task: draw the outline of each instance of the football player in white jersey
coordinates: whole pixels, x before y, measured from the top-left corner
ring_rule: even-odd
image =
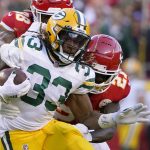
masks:
[[[88,67],[78,63],[90,39],[89,34],[89,26],[84,16],[81,12],[74,9],[64,9],[57,13],[50,18],[47,24],[46,31],[46,38],[44,41],[41,36],[23,36],[15,40],[11,43],[12,49],[7,53],[3,54],[13,58],[13,51],[18,51],[23,58],[23,62],[20,63],[20,67],[27,75],[31,83],[31,88],[27,95],[8,101],[19,108],[20,113],[12,119],[6,117],[8,116],[2,115],[0,122],[0,132],[2,144],[0,148],[2,149],[10,149],[21,150],[24,148],[33,150],[50,149],[61,150],[70,149],[81,149],[92,150],[93,148],[89,142],[85,140],[79,131],[72,125],[54,120],[53,115],[55,110],[59,105],[64,103],[70,93],[79,94],[84,94],[90,91],[93,87],[95,75],[94,71]],[[43,147],[43,143],[48,140],[48,144]],[[59,138],[59,145],[57,144]]]
[[[33,30],[34,27],[39,31],[37,28],[41,26],[41,22],[47,22],[47,21],[51,15],[60,10],[63,8],[72,8],[73,4],[72,0],[31,0],[31,4],[30,6],[31,10],[21,11],[23,12],[17,11],[11,11],[4,15],[0,23],[0,46],[4,44],[5,43],[9,43],[14,39],[19,37],[25,32],[29,29],[31,33],[32,32],[37,31]],[[5,89],[4,87],[0,88],[1,94],[1,96],[5,97],[6,96],[10,98],[13,97],[14,94],[19,96],[23,95],[28,92],[30,84],[28,81],[26,81],[20,85],[16,85],[11,82],[11,78],[13,81],[14,74],[11,74],[10,78],[9,79],[5,84]],[[12,113],[9,113],[12,111],[17,114],[19,111],[17,107],[15,105],[14,108],[11,104],[11,111],[10,108],[8,110],[9,105],[4,103],[0,103],[1,106],[2,104],[4,109],[5,107],[5,113],[11,117]],[[0,59],[0,70],[7,67],[5,63]],[[6,84],[8,84],[10,90],[5,90],[6,88]],[[29,27],[33,25],[32,29]]]

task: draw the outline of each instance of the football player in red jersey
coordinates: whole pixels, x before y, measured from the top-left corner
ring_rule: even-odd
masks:
[[[109,36],[101,34],[102,35],[99,35],[93,36],[92,40],[86,53],[84,56],[84,61],[94,69],[96,74],[96,84],[95,88],[91,93],[90,98],[93,105],[94,110],[98,110],[103,107],[112,102],[117,103],[128,95],[130,90],[130,86],[128,77],[125,72],[121,71],[120,69],[120,65],[123,59],[118,57],[122,57],[122,55],[120,55],[121,51],[119,51],[120,47],[114,42],[114,39]]]
[[[118,116],[117,118],[112,116],[118,114],[119,106],[119,101],[120,101],[127,96],[130,90],[130,86],[129,81],[127,76],[124,72],[120,70],[120,65],[122,61],[122,51],[120,46],[118,42],[113,38],[109,36],[100,34],[102,35],[97,35],[93,36],[86,53],[84,55],[83,59],[86,64],[90,66],[95,70],[96,76],[96,82],[95,87],[92,92],[93,94],[89,94],[92,105],[95,113],[91,112],[91,114],[86,114],[86,109],[92,109],[82,107],[81,101],[85,98],[81,96],[78,101],[79,109],[75,107],[73,114],[67,106],[74,107],[69,105],[67,100],[66,105],[62,105],[61,107],[57,109],[56,118],[67,122],[78,121],[83,123],[93,130],[93,124],[95,124],[95,131],[91,132],[92,138],[91,142],[103,142],[112,138],[113,135],[116,131],[116,125],[124,123],[128,124],[133,123],[140,120],[131,116],[123,117],[125,119],[121,120]],[[130,113],[140,109],[140,110],[145,109],[141,104],[133,108],[128,110]],[[96,126],[95,117],[97,112],[97,119],[100,113],[103,113],[98,120],[99,126]],[[104,149],[101,144],[94,144],[95,149]],[[109,149],[105,143],[106,149]],[[134,119],[129,121],[128,118]],[[120,115],[124,116],[123,115],[125,111]],[[73,95],[70,100],[74,98]]]
[[[118,55],[117,52],[114,47],[109,45],[114,43],[112,42],[108,42],[110,41],[109,37],[105,35],[100,35],[102,36],[94,36],[93,39],[93,43],[88,47],[90,47],[88,51],[86,55],[85,53],[85,60],[87,64],[89,64],[95,68],[96,76],[97,74],[97,79],[96,81],[101,83],[91,92],[94,94],[89,94],[92,105],[94,110],[98,110],[102,113],[109,113],[113,112],[118,111],[119,106],[119,102],[123,99],[129,94],[130,90],[130,86],[128,77],[124,72],[120,70],[120,64],[117,62],[118,60],[116,56]],[[104,143],[93,144],[96,150],[104,149],[102,147],[103,145],[107,145],[104,141]],[[105,130],[106,135],[105,135],[102,139],[106,136],[110,136],[110,133],[107,131],[111,130],[109,128]],[[109,82],[108,81],[106,77],[112,78],[111,77],[111,75],[113,80]],[[111,129],[114,129],[111,135],[115,134],[117,129],[113,128]],[[88,57],[86,60],[87,55],[89,58],[91,54],[93,59],[93,60],[88,59]],[[102,83],[101,82],[101,81],[105,79],[107,80]],[[102,66],[96,66],[97,63],[101,65]],[[104,128],[100,131],[103,132]],[[106,149],[110,149],[107,146]],[[117,147],[117,142],[116,145]]]
[[[34,21],[44,22],[46,23],[50,16],[56,12],[63,8],[71,8],[73,7],[72,0],[32,0],[31,3],[31,10],[27,11],[20,12],[18,11],[12,11],[7,13],[2,19],[0,25],[0,46],[4,43],[10,43],[13,39],[17,37],[17,38],[21,35],[26,32],[33,22]]]

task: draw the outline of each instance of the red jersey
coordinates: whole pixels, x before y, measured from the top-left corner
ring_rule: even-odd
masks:
[[[14,11],[10,11],[12,12],[8,12],[3,18],[2,17],[1,24],[6,30],[14,32],[15,36],[18,37],[22,35],[22,34],[26,32],[31,25],[33,21],[33,16],[31,12],[24,12]]]
[[[90,95],[90,97],[93,107],[94,110],[98,110],[103,106],[107,105],[109,103],[114,102],[118,102],[125,98],[126,97],[127,97],[130,91],[130,85],[128,77],[124,72],[120,72],[120,73],[113,81],[111,85],[105,92],[98,94],[94,94]]]

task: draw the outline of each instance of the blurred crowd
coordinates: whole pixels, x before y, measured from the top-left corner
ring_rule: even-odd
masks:
[[[114,37],[118,40],[122,47],[124,54],[123,53],[124,59],[123,68],[128,74],[131,81],[131,92],[127,98],[125,103],[121,104],[124,108],[130,105],[134,105],[135,103],[140,102],[147,104],[150,109],[150,99],[149,101],[150,93],[150,81],[149,83],[150,75],[150,14],[150,0],[74,0],[74,7],[82,11],[86,16],[91,26],[91,35],[102,33],[110,35]],[[118,134],[113,138],[114,142],[110,142],[111,148],[113,150],[150,150],[150,124],[145,125],[141,124],[136,124],[132,126],[124,126],[118,127]],[[11,10],[16,10],[21,11],[29,8],[30,4],[30,0],[0,0],[0,20],[4,14]],[[118,142],[118,147],[116,146]]]
[[[30,4],[30,0],[0,0],[0,13],[1,11],[0,15],[0,19],[1,19],[3,15],[7,13],[8,11],[12,10],[16,10],[21,11],[25,9],[29,8]]]
[[[75,0],[75,7],[83,11],[87,17],[92,27],[92,34],[103,33],[108,34],[116,38],[120,43],[121,44],[124,51],[124,59],[128,58],[129,57],[138,57],[141,61],[145,61],[146,58],[145,58],[144,54],[141,54],[140,51],[144,52],[146,50],[143,50],[144,46],[143,40],[144,29],[142,29],[143,17],[143,1],[141,0],[102,0],[104,1],[96,0]]]

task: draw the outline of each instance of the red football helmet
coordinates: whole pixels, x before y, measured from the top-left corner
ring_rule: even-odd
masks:
[[[93,68],[96,74],[95,84],[95,88],[93,89],[92,93],[99,93],[103,92],[108,89],[111,84],[113,80],[118,74],[120,70],[120,65],[122,61],[122,50],[120,45],[117,40],[110,36],[102,34],[100,34],[92,37],[86,52],[85,53],[83,57],[83,61],[88,65]]]
[[[50,16],[57,12],[63,8],[73,8],[73,4],[72,0],[32,0],[31,5],[31,9],[34,16],[34,19],[37,21],[41,21],[41,15],[48,15]]]

